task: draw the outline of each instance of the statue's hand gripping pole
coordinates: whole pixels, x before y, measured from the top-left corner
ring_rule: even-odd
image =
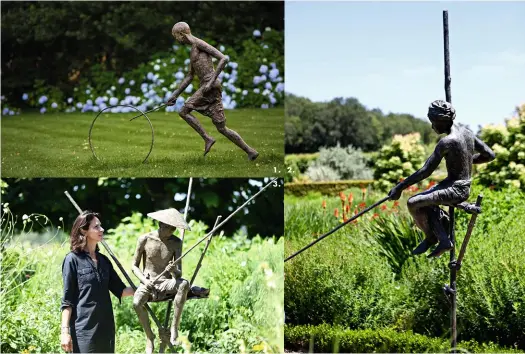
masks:
[[[374,204],[363,210],[349,219],[343,223],[339,225],[330,231],[319,237],[315,240],[303,248],[286,258],[284,262],[286,262],[291,259],[298,255],[318,242],[332,234],[349,223],[371,210],[390,199],[388,195]]]

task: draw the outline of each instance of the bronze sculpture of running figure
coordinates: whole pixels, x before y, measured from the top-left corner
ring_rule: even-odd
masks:
[[[196,74],[200,83],[199,88],[184,104],[179,113],[180,117],[188,123],[203,139],[205,143],[204,156],[208,153],[216,140],[208,134],[200,123],[191,113],[193,110],[211,118],[218,131],[247,153],[249,160],[255,160],[259,154],[256,150],[246,144],[238,133],[226,127],[226,120],[222,100],[222,88],[218,77],[220,73],[224,68],[227,62],[227,57],[218,50],[204,41],[192,35],[188,24],[184,22],[177,22],[172,29],[172,34],[177,41],[182,44],[191,45],[190,60],[190,66],[187,74],[166,104],[170,106],[174,105],[178,97],[192,81]],[[216,69],[214,69],[212,58],[216,58],[218,62]]]
[[[442,205],[453,206],[462,209],[469,213],[481,213],[480,208],[466,202],[470,194],[470,190],[473,164],[478,164],[490,162],[495,158],[494,152],[472,132],[464,127],[454,124],[455,110],[450,103],[440,100],[436,100],[429,106],[428,117],[436,134],[448,134],[438,142],[434,151],[421,169],[417,171],[394,187],[389,193],[390,199],[397,200],[404,189],[427,178],[436,170],[443,158],[446,160],[447,177],[433,188],[408,198],[407,206],[417,225],[424,233],[426,237],[411,253],[415,255],[424,253],[433,245],[439,242],[438,246],[427,257],[438,257],[454,247],[449,237],[448,232],[449,216],[438,206]]]

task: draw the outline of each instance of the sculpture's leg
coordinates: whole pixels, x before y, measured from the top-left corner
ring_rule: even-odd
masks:
[[[144,305],[146,304],[148,300],[150,295],[148,291],[141,284],[136,291],[134,296],[133,305],[139,319],[139,321],[144,329],[147,338],[146,347],[146,353],[151,354],[154,350],[154,342],[155,336],[151,328],[147,311]]]
[[[258,157],[259,153],[254,149],[249,146],[241,137],[238,133],[226,127],[225,118],[220,121],[213,120],[218,131],[236,145],[248,154],[249,160],[253,161]]]
[[[180,278],[176,282],[175,287],[176,293],[173,304],[174,304],[174,308],[173,319],[171,329],[171,340],[170,340],[173,345],[176,343],[178,336],[178,331],[181,317],[185,302],[186,302],[187,295],[190,289],[188,281],[184,279]]]
[[[210,136],[205,130],[201,124],[191,113],[191,109],[185,106],[184,105],[179,113],[180,117],[184,120],[202,137],[205,142],[205,149],[204,156],[208,153],[215,142],[215,139]]]
[[[425,252],[434,244],[439,240],[439,244],[436,250],[429,256],[439,256],[444,252],[451,249],[452,245],[448,237],[448,233],[444,225],[442,212],[438,205],[444,203],[439,198],[444,194],[440,194],[440,190],[434,190],[421,193],[410,198],[407,203],[408,209],[413,217],[416,224],[424,233],[426,237],[417,248],[412,251],[412,254],[417,255]]]

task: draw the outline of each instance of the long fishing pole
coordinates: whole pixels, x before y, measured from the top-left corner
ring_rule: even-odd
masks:
[[[285,259],[284,263],[293,258],[309,248],[318,242],[332,234],[349,223],[372,209],[373,209],[391,198],[388,196],[379,201],[358,213],[348,220],[341,224],[336,227],[330,231],[324,234],[306,246]]]

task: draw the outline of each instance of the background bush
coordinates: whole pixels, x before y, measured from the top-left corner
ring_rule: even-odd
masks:
[[[407,177],[419,169],[423,164],[425,160],[425,150],[422,145],[421,137],[419,133],[415,133],[402,136],[398,135],[394,136],[391,144],[384,145],[371,159],[371,165],[374,169],[374,188],[386,192],[398,183],[403,178]]]
[[[517,108],[515,116],[505,121],[505,125],[490,125],[484,126],[481,130],[481,139],[485,142],[492,148],[496,155],[495,160],[488,164],[480,165],[478,169],[480,173],[477,177],[483,185],[501,188],[511,185],[525,190],[525,103]]]
[[[137,76],[147,62],[164,57],[174,43],[171,33],[172,26],[179,21],[187,22],[195,35],[209,41],[214,46],[224,46],[232,59],[239,59],[239,72],[246,71],[238,76],[245,83],[252,80],[254,72],[258,72],[264,58],[260,55],[267,44],[268,65],[274,61],[283,74],[284,42],[281,35],[266,33],[266,27],[278,32],[284,31],[284,7],[283,3],[248,2],[234,5],[226,2],[63,2],[8,2],[2,5],[2,92],[11,106],[26,108],[27,104],[22,99],[23,93],[31,93],[37,98],[47,94],[49,106],[54,101],[61,106],[68,97],[73,97],[75,102],[86,102],[83,97],[87,83],[91,85],[93,94],[101,95],[113,85],[118,87],[116,79],[128,75],[140,85]],[[177,52],[172,57],[177,59],[177,69],[182,63],[177,55],[184,54]],[[244,43],[249,39],[252,43]]]

